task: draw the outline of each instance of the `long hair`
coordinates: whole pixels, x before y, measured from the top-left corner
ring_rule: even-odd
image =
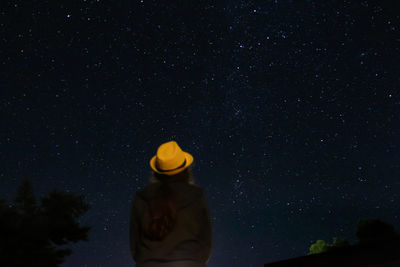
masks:
[[[161,241],[172,231],[175,225],[178,211],[177,208],[176,197],[170,187],[170,182],[175,181],[191,184],[195,184],[191,169],[192,165],[177,174],[169,176],[152,171],[149,179],[150,183],[159,183],[158,192],[157,196],[149,201],[150,215],[150,220],[148,225],[144,226],[144,235],[149,239],[155,241]]]

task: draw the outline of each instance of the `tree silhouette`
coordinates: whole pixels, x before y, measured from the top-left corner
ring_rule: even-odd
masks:
[[[73,252],[69,249],[62,249],[56,246],[65,245],[70,242],[88,241],[88,232],[92,227],[90,226],[82,227],[75,221],[91,207],[83,201],[83,195],[77,195],[73,193],[66,193],[54,190],[46,196],[42,197],[39,206],[36,203],[31,183],[27,178],[19,187],[17,191],[17,195],[14,201],[14,205],[8,205],[4,199],[0,199],[0,266],[7,267],[24,267],[28,266],[37,267],[50,267],[57,266],[64,262],[64,258]]]
[[[396,238],[400,238],[400,233],[396,232],[393,225],[387,223],[376,219],[360,219],[358,223],[356,235],[358,239],[358,244],[363,244],[381,242],[389,241]]]

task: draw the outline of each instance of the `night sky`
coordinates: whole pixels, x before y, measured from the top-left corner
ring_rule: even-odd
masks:
[[[193,175],[196,183],[205,190],[211,213],[213,229],[213,248],[208,266],[261,266],[265,263],[306,255],[311,244],[320,238],[332,243],[332,237],[344,237],[354,244],[357,221],[361,218],[378,218],[400,229],[400,5],[397,1],[305,1],[285,0],[263,1],[237,0],[207,1],[201,0],[155,1],[145,0],[125,1],[1,1],[0,9],[0,195],[11,203],[21,182],[26,178],[31,179],[37,198],[55,189],[82,194],[92,207],[80,220],[83,225],[93,225],[88,241],[70,245],[73,251],[62,267],[135,266],[129,250],[129,211],[135,192],[149,183],[150,161],[160,144],[173,140],[194,158]]]

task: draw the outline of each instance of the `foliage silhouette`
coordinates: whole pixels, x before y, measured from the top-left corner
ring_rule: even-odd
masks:
[[[5,267],[24,267],[28,266],[35,267],[50,267],[57,266],[64,262],[64,258],[73,252],[69,249],[63,249],[56,247],[70,243],[68,242],[88,241],[88,232],[93,227],[89,226],[82,227],[76,220],[87,211],[90,209],[90,205],[84,202],[82,195],[77,195],[73,193],[66,193],[54,190],[47,195],[41,198],[40,205],[38,206],[35,199],[33,189],[30,182],[27,178],[19,187],[14,201],[14,205],[8,205],[4,199],[0,199],[0,266]]]
[[[326,241],[322,240],[317,240],[316,243],[315,243],[310,246],[308,255],[313,254],[322,253],[327,251],[328,249],[329,244]]]
[[[316,240],[318,241],[310,246],[308,255],[314,254],[321,253],[333,250],[337,248],[348,246],[349,246],[349,242],[345,239],[335,237],[333,238],[333,242],[334,243],[330,244],[323,240]]]
[[[356,234],[358,241],[356,245],[369,244],[377,244],[381,243],[395,239],[400,239],[400,233],[395,231],[394,226],[377,219],[360,219],[358,222]],[[335,237],[332,244],[329,244],[323,240],[319,240],[315,243],[310,246],[308,255],[312,254],[321,253],[333,250],[341,247],[350,246],[349,242],[345,239],[341,239]]]

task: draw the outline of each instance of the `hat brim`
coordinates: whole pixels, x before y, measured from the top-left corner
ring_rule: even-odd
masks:
[[[178,173],[182,171],[186,168],[190,166],[193,162],[193,160],[194,160],[192,155],[188,153],[183,151],[186,159],[186,164],[180,168],[172,171],[166,172],[161,172],[157,170],[156,165],[156,156],[153,156],[150,161],[150,165],[152,169],[156,172],[160,174],[169,175],[173,175]]]

